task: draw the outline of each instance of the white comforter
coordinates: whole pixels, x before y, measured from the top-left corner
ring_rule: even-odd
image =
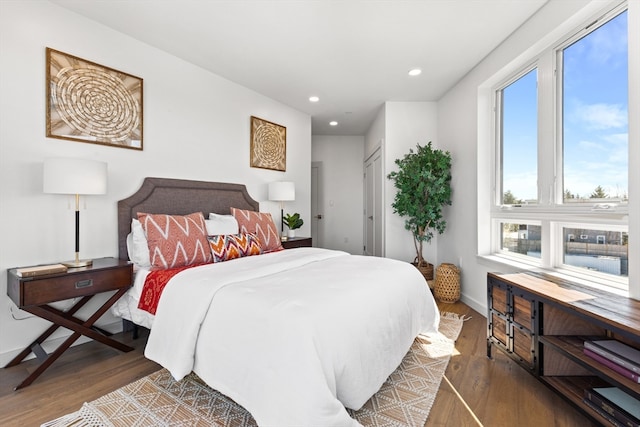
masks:
[[[145,352],[146,356],[168,369],[177,380],[194,371],[213,388],[230,397],[249,411],[260,426],[354,426],[360,424],[348,416],[345,407],[358,409],[374,394],[400,363],[417,334],[436,331],[440,314],[422,275],[408,263],[382,258],[349,255],[343,252],[312,248],[299,248],[188,269],[175,276],[166,287],[161,298]]]

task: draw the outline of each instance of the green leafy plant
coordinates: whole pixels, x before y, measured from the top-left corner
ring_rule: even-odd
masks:
[[[294,230],[300,228],[304,223],[304,222],[300,217],[299,213],[294,213],[293,215],[287,214],[283,217],[283,222],[290,230]]]
[[[419,268],[428,265],[422,254],[423,242],[429,242],[434,235],[435,230],[441,235],[446,228],[446,222],[442,215],[442,208],[446,205],[451,205],[451,157],[449,152],[432,148],[432,141],[425,146],[417,145],[417,150],[410,149],[408,153],[402,158],[394,160],[399,170],[390,173],[387,178],[393,181],[397,192],[392,205],[393,211],[405,219],[405,228],[412,233],[417,257],[414,261]]]

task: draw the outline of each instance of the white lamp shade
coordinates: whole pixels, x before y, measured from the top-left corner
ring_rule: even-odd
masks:
[[[84,195],[101,194],[105,194],[107,189],[107,163],[99,161],[70,158],[49,158],[44,160],[43,179],[43,189],[44,193],[62,194],[80,194]]]
[[[295,186],[293,182],[273,182],[269,184],[268,190],[268,194],[269,200],[274,201],[291,201],[295,200]]]

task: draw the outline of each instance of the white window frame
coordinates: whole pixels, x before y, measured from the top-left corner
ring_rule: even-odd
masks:
[[[489,257],[500,262],[524,268],[538,267],[555,271],[561,274],[586,280],[590,285],[629,292],[629,279],[608,274],[585,272],[578,268],[563,264],[564,238],[561,229],[571,223],[576,228],[593,228],[629,232],[629,211],[627,202],[599,203],[579,203],[563,204],[562,160],[562,127],[555,124],[562,123],[562,100],[561,96],[562,76],[559,66],[562,49],[591,32],[628,8],[626,1],[597,13],[597,23],[592,16],[573,31],[569,31],[554,44],[550,44],[518,68],[490,87],[490,92],[479,90],[479,101],[481,105],[483,95],[491,97],[491,114],[484,117],[492,117],[491,138],[493,171],[492,175],[488,218],[491,225],[491,241]],[[538,85],[538,203],[523,205],[500,205],[503,192],[502,183],[500,131],[501,98],[500,91],[530,71],[537,67]],[[501,252],[500,229],[502,222],[527,223],[541,226],[542,256],[539,260],[520,254]],[[629,144],[632,145],[632,126],[630,122],[629,127]],[[629,198],[633,197],[631,183],[629,183]],[[479,227],[479,240],[484,237]],[[630,93],[634,89],[630,80]],[[634,47],[630,40],[629,49]],[[629,95],[629,105],[633,97]],[[484,116],[479,114],[479,120]],[[482,251],[479,244],[480,256]],[[633,167],[630,161],[629,168]]]

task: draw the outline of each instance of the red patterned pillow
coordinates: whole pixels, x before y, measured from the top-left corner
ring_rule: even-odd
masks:
[[[263,253],[266,253],[281,250],[283,249],[278,231],[270,213],[264,213],[246,210],[231,208],[231,214],[237,219],[240,233],[253,233],[257,235],[262,247]]]
[[[207,239],[207,235],[205,221],[202,213],[195,213],[183,216],[179,215],[154,214],[138,213],[138,217],[147,237],[151,266],[152,270],[164,269],[212,262],[212,256]]]
[[[240,233],[242,234],[222,235],[214,235],[208,237],[209,243],[213,257],[213,262],[220,262],[246,256],[259,255],[262,253],[262,248],[259,240],[255,234],[251,233]]]

